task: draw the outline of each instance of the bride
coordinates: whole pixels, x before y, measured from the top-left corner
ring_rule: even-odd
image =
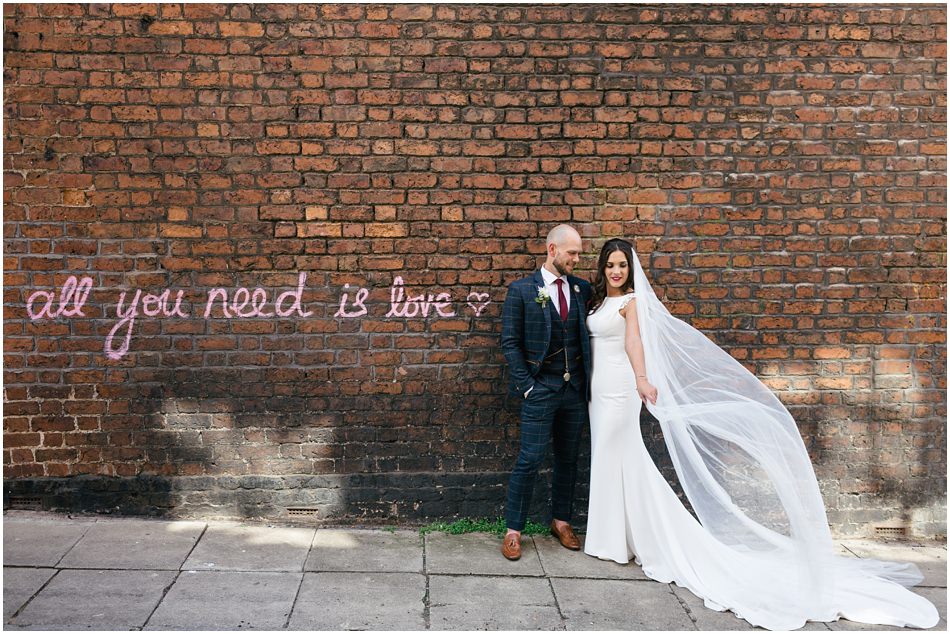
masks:
[[[874,624],[928,628],[938,624],[938,610],[926,599],[905,589],[923,580],[915,565],[835,556],[816,477],[794,420],[778,399],[755,376],[698,331],[670,314],[653,292],[630,242],[613,238],[604,245],[598,261],[591,314],[586,318],[593,349],[590,414],[592,455],[588,524],[584,550],[589,555],[622,563],[634,558],[649,578],[665,583],[673,582],[699,596],[714,611],[730,610],[751,624],[773,630],[796,630],[809,621],[834,621],[840,618]],[[642,441],[639,425],[640,405],[646,406],[660,423],[669,454],[695,517],[687,510],[655,466]]]

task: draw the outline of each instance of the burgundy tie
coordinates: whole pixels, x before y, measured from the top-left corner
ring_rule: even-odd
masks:
[[[558,288],[560,315],[563,321],[567,321],[568,315],[568,307],[563,285],[563,280],[559,278],[555,282]]]

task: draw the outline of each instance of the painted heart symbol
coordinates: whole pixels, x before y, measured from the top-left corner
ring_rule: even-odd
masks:
[[[481,312],[486,308],[491,301],[488,293],[472,292],[467,295],[467,303],[469,307],[471,307],[476,317],[480,316]],[[473,297],[477,301],[473,303]]]

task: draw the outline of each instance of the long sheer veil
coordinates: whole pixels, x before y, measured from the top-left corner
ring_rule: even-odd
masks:
[[[656,296],[635,253],[633,259],[637,315],[644,349],[647,376],[658,392],[656,403],[645,405],[658,421],[679,480],[700,523],[719,541],[738,553],[755,553],[755,560],[769,562],[775,573],[785,577],[782,582],[817,607],[847,575],[873,576],[906,586],[915,585],[924,579],[915,565],[863,559],[848,559],[835,555],[823,503],[814,470],[794,419],[774,394],[750,372],[707,337],[683,321],[673,316]]]

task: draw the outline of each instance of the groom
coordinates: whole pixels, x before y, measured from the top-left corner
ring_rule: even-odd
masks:
[[[546,236],[547,258],[542,268],[530,277],[515,281],[509,287],[503,309],[501,345],[510,369],[510,390],[521,400],[520,451],[510,479],[505,514],[507,529],[502,548],[503,555],[512,561],[521,557],[521,532],[524,528],[538,470],[546,454],[548,440],[552,440],[554,457],[551,531],[565,548],[579,550],[580,542],[570,526],[579,445],[582,431],[588,424],[588,397],[591,356],[585,319],[592,288],[587,281],[570,275],[580,258],[582,244],[579,232],[567,225],[558,225]]]

